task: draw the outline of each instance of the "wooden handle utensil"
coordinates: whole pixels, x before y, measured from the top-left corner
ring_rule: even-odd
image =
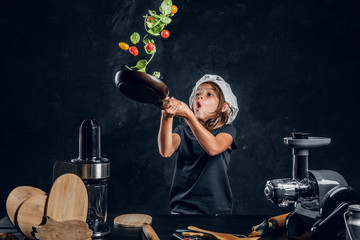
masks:
[[[243,239],[251,240],[255,240],[261,238],[259,237],[240,238],[234,236],[234,235],[223,233],[214,232],[206,230],[201,229],[193,226],[188,226],[188,229],[193,231],[200,232],[212,235],[213,236],[217,239],[222,240],[245,240]]]
[[[150,224],[146,223],[145,222],[142,226],[142,231],[143,229],[144,234],[148,240],[160,240],[160,239],[157,235],[154,230],[151,226]]]

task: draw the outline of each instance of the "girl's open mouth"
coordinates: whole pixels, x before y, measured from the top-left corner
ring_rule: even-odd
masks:
[[[198,111],[199,111],[201,107],[201,103],[200,102],[196,102],[195,110]]]

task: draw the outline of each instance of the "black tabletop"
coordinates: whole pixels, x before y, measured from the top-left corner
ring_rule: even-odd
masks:
[[[195,215],[197,216],[169,215],[156,215],[151,217],[153,218],[152,227],[161,240],[173,239],[172,234],[178,229],[187,229],[188,226],[195,226],[199,228],[216,232],[238,234],[248,235],[251,231],[251,227],[259,224],[271,216],[259,215],[242,215],[220,216],[203,216]],[[107,222],[111,229],[111,234],[105,237],[97,239],[110,239],[133,240],[145,239],[141,228],[130,228],[114,226],[113,219],[119,215],[110,214]],[[274,233],[269,236],[260,239],[269,240],[282,240],[287,239],[285,230],[280,232]]]
[[[174,215],[152,215],[152,227],[160,239],[165,240],[174,240],[172,234],[178,229],[187,229],[188,226],[194,226],[206,230],[217,232],[235,234],[242,234],[247,236],[251,231],[251,227],[259,224],[271,216],[259,215],[242,215],[220,216],[208,216],[198,215],[194,216]],[[111,234],[107,236],[95,239],[102,240],[118,239],[125,240],[146,240],[141,228],[118,227],[113,225],[113,221],[115,217],[122,214],[109,214],[108,217],[107,223],[111,230]],[[15,233],[19,240],[26,239],[23,235],[14,228],[7,217],[4,217],[0,222],[0,232],[5,233]],[[273,233],[271,235],[261,238],[265,240],[283,240],[287,239],[285,230]]]

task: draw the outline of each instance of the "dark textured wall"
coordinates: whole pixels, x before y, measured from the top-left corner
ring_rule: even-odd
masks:
[[[360,2],[353,0],[259,1],[207,1],[173,0],[179,9],[168,28],[172,34],[169,39],[155,38],[158,51],[148,68],[149,72],[160,71],[173,96],[187,102],[195,81],[207,73],[218,74],[228,81],[238,98],[240,111],[234,124],[239,132],[236,139],[239,149],[233,152],[229,173],[234,195],[234,214],[275,214],[291,209],[280,209],[264,199],[263,192],[266,179],[291,177],[291,150],[282,143],[282,138],[290,135],[292,131],[306,131],[313,136],[332,137],[330,146],[310,150],[309,169],[332,169],[342,174],[350,185],[360,190],[358,154],[360,129],[359,98],[360,62]],[[8,1],[1,4],[0,13],[1,98],[0,139],[1,178],[0,197],[1,216],[5,216],[5,201],[9,192],[17,186],[28,185],[38,187],[49,193],[52,182],[52,167],[55,161],[72,159],[78,157],[78,129],[83,119],[93,117],[100,123],[102,134],[102,155],[112,162],[108,201],[110,212],[123,213],[135,212],[156,214],[169,212],[168,197],[175,158],[163,159],[157,151],[157,134],[161,112],[155,106],[136,103],[122,96],[112,83],[116,72],[147,56],[139,43],[140,57],[134,57],[118,48],[118,41],[130,42],[129,37],[134,30],[144,36],[143,17],[149,9],[158,11],[162,0],[146,1],[59,1],[44,1]]]

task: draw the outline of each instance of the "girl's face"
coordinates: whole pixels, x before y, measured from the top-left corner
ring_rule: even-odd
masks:
[[[216,93],[214,89],[211,85],[207,83],[202,83],[198,88],[196,92],[193,104],[193,110],[196,117],[201,120],[206,121],[207,119],[212,117],[215,113],[219,103],[219,98]]]

